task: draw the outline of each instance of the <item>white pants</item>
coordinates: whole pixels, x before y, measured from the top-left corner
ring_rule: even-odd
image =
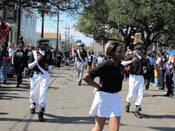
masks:
[[[33,103],[37,103],[35,104],[41,108],[44,108],[45,109],[47,101],[48,88],[49,84],[50,75],[49,73],[39,74],[34,73],[32,78],[30,78],[30,102],[31,104]]]
[[[135,105],[141,105],[143,97],[144,85],[144,80],[143,76],[139,75],[130,75],[129,78],[129,89],[128,94],[126,100],[127,103],[128,101],[128,104],[133,96],[137,98],[136,99]]]
[[[78,73],[78,77],[77,81],[81,81],[84,73],[85,65],[81,62],[77,61],[76,64],[76,69]]]

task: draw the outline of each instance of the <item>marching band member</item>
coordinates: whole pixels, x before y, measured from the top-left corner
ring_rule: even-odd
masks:
[[[39,106],[39,111],[38,115],[39,121],[44,121],[44,113],[46,108],[47,100],[48,89],[50,76],[49,71],[51,70],[52,58],[51,60],[52,56],[47,52],[49,41],[50,40],[44,39],[40,39],[38,42],[38,50],[34,50],[31,54],[29,61],[28,67],[32,70],[32,75],[30,79],[30,101],[31,105],[30,106],[30,110],[31,114],[34,114],[35,112],[36,107]]]

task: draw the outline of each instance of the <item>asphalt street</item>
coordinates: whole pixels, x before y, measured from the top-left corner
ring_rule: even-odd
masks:
[[[89,86],[83,81],[82,86],[78,86],[76,79],[77,74],[73,67],[66,66],[59,69],[54,68],[51,73],[51,79],[49,84],[48,101],[45,116],[45,122],[39,122],[38,119],[37,114],[31,115],[29,109],[29,78],[23,78],[23,85],[17,89],[14,79],[7,80],[7,84],[1,85],[0,90],[0,131],[91,131],[94,124],[94,118],[88,114],[94,95],[93,88]],[[127,94],[128,88],[128,81],[123,81],[123,88],[121,92],[122,100],[122,104],[123,110],[121,122],[120,131],[175,131],[175,98],[162,96],[165,94],[165,90],[158,90],[158,88],[151,85],[149,90],[145,90],[142,108],[144,108],[142,112],[144,117],[141,119],[136,118],[133,113],[135,109],[134,102],[134,98],[131,104],[131,110],[129,114],[124,111],[125,103],[125,99]],[[107,121],[105,126],[104,131],[108,131]]]

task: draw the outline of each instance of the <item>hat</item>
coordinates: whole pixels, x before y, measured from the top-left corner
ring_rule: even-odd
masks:
[[[44,38],[42,38],[38,40],[38,43],[39,45],[44,44],[44,45],[47,44],[48,45],[49,44],[49,40]]]
[[[137,44],[135,45],[134,46],[134,50],[144,49],[142,48],[144,47],[140,44]]]
[[[79,42],[78,41],[77,46],[82,46],[84,44]]]

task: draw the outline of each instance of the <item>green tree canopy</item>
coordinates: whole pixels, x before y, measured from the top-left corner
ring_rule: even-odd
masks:
[[[167,38],[168,39],[172,39],[171,32],[174,32],[174,20],[175,5],[169,0],[114,0],[104,0],[103,2],[98,0],[95,0],[93,4],[87,9],[85,10],[83,15],[80,17],[77,28],[82,32],[86,34],[90,34],[94,36],[95,32],[102,33],[97,31],[100,29],[98,28],[107,27],[108,31],[113,29],[113,31],[117,29],[123,36],[125,39],[125,41],[128,45],[130,37],[133,32],[141,32],[142,34],[143,41],[145,42],[146,47],[150,45],[154,42],[156,42],[163,36]],[[111,37],[111,34],[107,36]]]

